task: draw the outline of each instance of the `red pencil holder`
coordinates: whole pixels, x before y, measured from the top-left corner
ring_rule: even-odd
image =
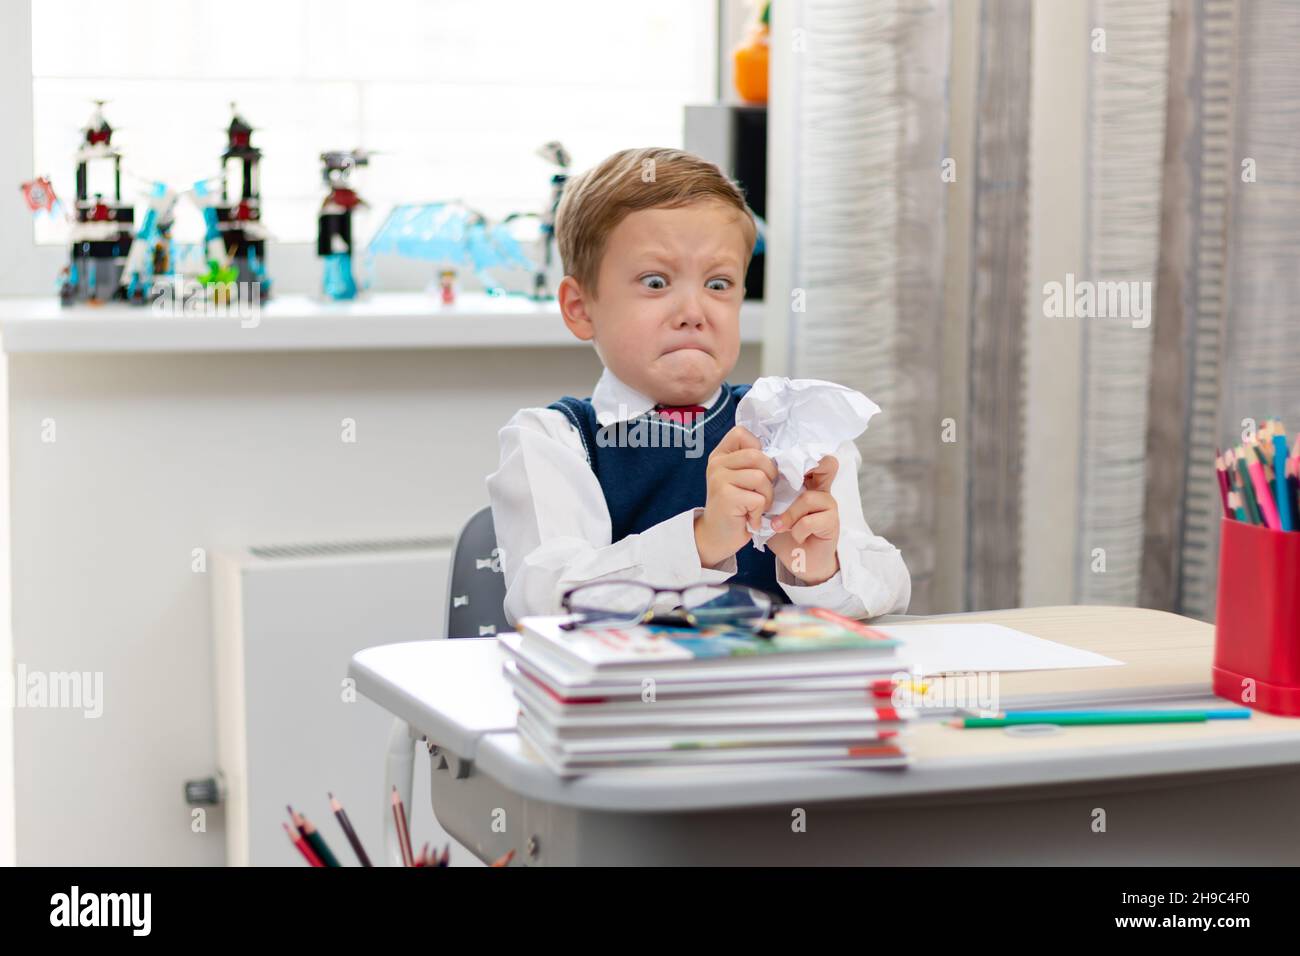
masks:
[[[1278,531],[1224,518],[1221,526],[1213,683],[1214,693],[1236,703],[1283,716],[1300,716],[1300,532]]]

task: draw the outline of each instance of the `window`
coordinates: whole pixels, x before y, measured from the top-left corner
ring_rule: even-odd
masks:
[[[620,148],[652,144],[681,146],[684,104],[713,100],[716,76],[715,5],[701,0],[657,0],[650,4],[603,0],[370,0],[362,4],[337,0],[136,0],[127,4],[80,0],[41,0],[32,4],[35,172],[50,176],[60,198],[74,195],[74,154],[96,98],[109,101],[103,109],[123,154],[123,198],[141,197],[149,181],[161,180],[178,189],[219,173],[232,100],[256,130],[252,140],[261,150],[262,221],[279,242],[315,241],[317,210],[324,196],[319,153],[361,146],[378,153],[353,183],[372,208],[358,227],[367,236],[394,203],[460,198],[495,219],[511,211],[539,211],[548,199],[551,168],[535,151],[549,139],[564,142],[578,171]],[[198,239],[199,215],[183,203],[177,210],[177,239]],[[38,217],[37,241],[63,242],[62,224]]]

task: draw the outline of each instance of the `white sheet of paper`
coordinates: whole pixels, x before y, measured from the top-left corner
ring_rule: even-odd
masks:
[[[903,643],[898,655],[919,675],[934,675],[949,672],[1017,671],[1086,668],[1123,665],[1121,661],[1047,640],[1000,625],[988,623],[953,623],[871,626]]]

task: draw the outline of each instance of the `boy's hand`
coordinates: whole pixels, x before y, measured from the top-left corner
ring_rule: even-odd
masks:
[[[749,539],[748,522],[758,527],[763,514],[771,505],[773,497],[773,482],[777,476],[776,464],[761,451],[761,444],[755,436],[742,426],[737,425],[727,433],[709,457],[706,471],[707,495],[704,512],[696,517],[694,526],[697,549],[703,567],[712,567],[734,555]]]
[[[829,455],[822,458],[814,469],[806,473],[804,489],[784,514],[772,517],[772,528],[778,532],[767,543],[787,570],[809,585],[823,583],[839,570],[837,551],[839,532],[838,505],[830,492],[831,484],[838,470],[838,459]]]

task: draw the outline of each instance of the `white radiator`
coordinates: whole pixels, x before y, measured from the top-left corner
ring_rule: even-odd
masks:
[[[443,638],[452,540],[446,538],[255,548],[214,558],[214,621],[219,769],[224,779],[228,865],[306,865],[283,832],[287,803],[311,818],[343,865],[359,865],[328,805],[330,790],[343,804],[373,863],[384,866],[382,821],[389,805],[383,790],[385,750],[392,717],[345,684],[348,663],[354,652],[372,645]],[[407,807],[416,852],[426,839],[440,847],[449,839],[431,817],[426,752],[419,746],[412,805]],[[466,849],[453,844],[453,863],[477,863]]]

